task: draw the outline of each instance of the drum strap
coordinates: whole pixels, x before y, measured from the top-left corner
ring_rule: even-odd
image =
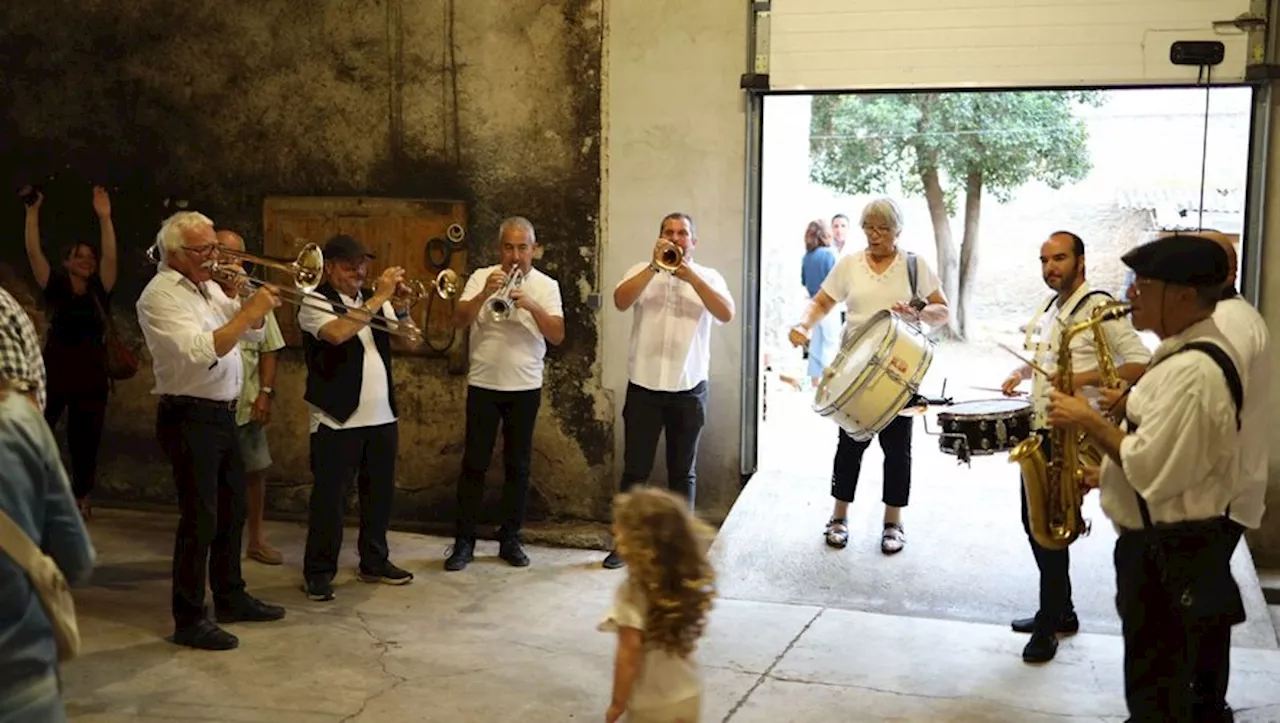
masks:
[[[906,256],[907,264],[907,270],[911,296],[911,300],[916,300],[918,296],[917,269],[917,255],[911,252],[907,252]]]

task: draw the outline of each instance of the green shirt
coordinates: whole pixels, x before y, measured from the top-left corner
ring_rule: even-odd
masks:
[[[252,408],[261,390],[259,371],[260,354],[277,351],[285,346],[283,337],[273,311],[267,314],[264,338],[261,342],[240,341],[240,347],[244,368],[244,379],[238,404],[236,422],[239,427],[250,422]]]

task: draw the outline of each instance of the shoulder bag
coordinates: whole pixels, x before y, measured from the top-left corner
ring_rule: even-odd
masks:
[[[91,287],[88,293],[92,298],[104,325],[104,342],[106,354],[106,370],[108,378],[114,380],[127,380],[136,375],[139,365],[137,355],[121,339],[115,327],[110,314],[101,302],[96,291]]]
[[[56,640],[60,662],[65,662],[78,656],[81,643],[72,595],[64,574],[53,559],[42,551],[8,514],[0,509],[0,549],[25,571],[40,598],[44,610],[51,624]]]

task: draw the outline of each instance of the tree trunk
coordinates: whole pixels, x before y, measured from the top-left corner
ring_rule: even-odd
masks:
[[[963,235],[960,253],[958,295],[955,301],[954,314],[957,329],[961,338],[965,338],[969,331],[967,318],[973,278],[978,264],[978,242],[980,223],[982,193],[984,178],[981,168],[974,168],[967,173],[963,227]]]
[[[960,278],[959,265],[944,197],[936,165],[936,153],[932,159],[922,158],[921,178],[933,228],[937,255],[937,271],[944,295],[950,300],[957,299]],[[952,322],[946,327],[939,329],[939,334],[945,338],[963,338],[961,329],[956,322],[956,318],[953,313]]]

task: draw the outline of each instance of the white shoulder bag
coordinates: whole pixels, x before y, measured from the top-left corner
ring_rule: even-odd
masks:
[[[71,590],[64,575],[53,558],[45,554],[4,510],[0,510],[0,551],[4,552],[20,567],[24,569],[40,597],[44,609],[51,623],[58,646],[59,660],[63,662],[73,659],[78,655],[81,643]]]

